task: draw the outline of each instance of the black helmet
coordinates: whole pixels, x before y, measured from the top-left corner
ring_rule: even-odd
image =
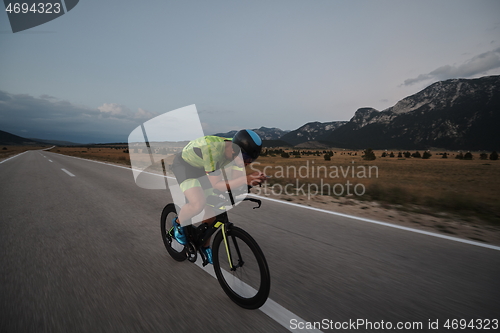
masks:
[[[257,159],[262,149],[262,141],[258,134],[251,130],[239,130],[234,136],[232,141],[240,147],[241,149],[244,160],[246,163],[250,163]]]

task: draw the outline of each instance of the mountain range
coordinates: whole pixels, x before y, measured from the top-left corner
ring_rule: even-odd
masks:
[[[277,128],[276,128],[261,127],[257,129],[253,129],[262,139],[263,140],[278,140],[290,131],[284,130]],[[222,133],[218,133],[213,135],[218,136],[228,138],[232,137],[236,134],[237,130],[231,130],[233,131]]]
[[[475,79],[453,79],[437,82],[417,93],[401,100],[393,106],[381,111],[368,107],[358,109],[349,121],[311,122],[291,131],[265,127],[254,129],[262,138],[265,146],[294,146],[306,148],[316,148],[333,147],[353,149],[421,149],[440,148],[454,150],[500,150],[500,76],[489,76]],[[74,145],[74,143],[66,142],[23,138],[0,130],[0,144],[31,145],[37,144]],[[218,133],[213,135],[231,138],[237,130],[224,133]]]
[[[349,121],[319,122],[310,122],[292,131],[287,132],[280,136],[271,136],[273,140],[293,146],[304,146],[308,141],[313,146],[312,140],[322,146],[356,149],[372,148],[377,149],[418,149],[441,148],[455,150],[498,150],[500,146],[500,76],[489,76],[476,79],[454,79],[437,82],[417,93],[401,100],[393,106],[381,111],[368,107],[358,109]],[[255,131],[266,132],[267,128],[263,127]],[[279,133],[279,129],[273,128],[273,133]],[[222,136],[231,133],[218,133]]]

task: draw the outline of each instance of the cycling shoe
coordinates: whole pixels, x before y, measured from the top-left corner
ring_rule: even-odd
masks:
[[[213,264],[212,255],[212,251],[210,247],[203,247],[200,249],[203,254],[204,254],[207,259],[208,263]]]
[[[173,236],[176,241],[180,244],[182,245],[186,245],[187,243],[187,241],[185,233],[185,227],[181,227],[179,223],[177,222],[178,218],[177,217],[173,219],[172,223],[174,228],[174,232]]]

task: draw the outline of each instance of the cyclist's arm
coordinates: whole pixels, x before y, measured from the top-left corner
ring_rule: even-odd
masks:
[[[230,188],[237,188],[244,185],[249,185],[254,186],[262,182],[263,178],[259,172],[255,172],[246,176],[242,171],[241,175],[227,181],[223,180],[222,173],[220,170],[215,172],[207,174],[213,188],[223,192]]]
[[[247,184],[247,177],[244,176],[235,178],[227,181],[224,181],[224,180],[220,171],[211,173],[208,174],[208,179],[209,179],[211,183],[213,188],[218,190],[224,192],[230,188],[236,188],[244,185]]]

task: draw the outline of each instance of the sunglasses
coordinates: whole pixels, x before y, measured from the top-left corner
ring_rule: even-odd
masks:
[[[244,163],[249,163],[247,164],[254,162],[252,161],[256,160],[249,155],[244,152],[242,152],[242,158],[243,156]]]
[[[237,157],[240,152],[241,152],[244,163],[250,164],[251,163],[256,160],[249,155],[239,149],[239,146],[238,148],[233,150],[233,159]]]

